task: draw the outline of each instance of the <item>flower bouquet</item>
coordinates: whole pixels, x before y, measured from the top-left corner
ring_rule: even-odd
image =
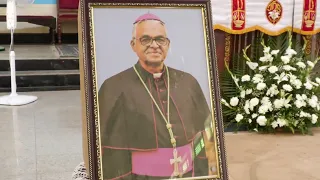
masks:
[[[227,71],[232,78],[237,88],[237,95],[228,99],[222,98],[221,103],[229,109],[234,112],[234,116],[231,121],[242,127],[259,132],[274,132],[278,130],[288,130],[294,133],[297,131],[303,133],[310,133],[310,128],[319,124],[318,118],[320,114],[320,103],[318,96],[320,89],[320,78],[311,77],[312,69],[320,58],[312,62],[304,57],[304,53],[299,54],[291,47],[292,43],[292,38],[290,34],[288,46],[282,53],[277,49],[272,49],[266,45],[262,39],[263,52],[264,56],[260,57],[255,63],[247,56],[248,45],[243,51],[246,64],[252,73],[237,76],[226,66]]]

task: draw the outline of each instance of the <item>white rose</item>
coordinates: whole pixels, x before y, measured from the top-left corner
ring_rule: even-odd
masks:
[[[252,120],[250,119],[247,120],[249,121],[247,122],[252,123]]]
[[[296,64],[298,67],[303,69],[307,67],[306,66],[305,63],[301,62],[297,62]]]
[[[238,123],[239,122],[243,119],[243,115],[239,114],[237,114],[235,119]]]
[[[318,116],[314,114],[312,114],[312,124],[316,124],[318,119]]]
[[[246,92],[245,94],[245,90],[242,90],[240,93],[240,97],[243,98],[245,98]]]
[[[281,56],[281,59],[284,64],[288,64],[290,61],[290,57],[286,56]]]
[[[238,97],[232,97],[230,100],[230,105],[233,106],[237,106],[239,101]]]
[[[269,107],[266,105],[261,105],[259,108],[258,112],[261,114],[265,114],[267,111],[268,113]]]
[[[267,121],[266,117],[264,116],[259,116],[257,119],[257,123],[261,126],[265,126]]]
[[[252,89],[247,89],[245,93],[248,95],[252,93]]]
[[[317,77],[315,80],[319,85],[320,83],[320,78]]]
[[[273,74],[278,71],[278,68],[276,66],[272,66],[268,68],[268,71],[272,74]]]
[[[254,62],[251,62],[247,61],[246,64],[248,65],[251,70],[254,70],[258,67],[258,63]]]
[[[310,61],[307,61],[307,63],[312,69],[314,67],[314,63]]]
[[[241,81],[243,82],[250,81],[251,77],[248,75],[244,75],[243,77],[242,75]]]
[[[252,116],[253,119],[257,117],[259,115],[255,113],[253,113]]]
[[[253,98],[251,99],[249,105],[250,103],[250,110],[253,111],[253,108],[259,104],[259,99],[257,98]]]
[[[258,83],[263,82],[264,78],[263,80],[263,75],[259,74],[255,74],[252,79],[252,82],[257,84]]]
[[[258,83],[256,88],[258,89],[256,90],[262,90],[266,88],[266,84],[264,83]]]
[[[289,85],[287,84],[284,84],[283,87],[284,90],[290,92],[294,89]]]

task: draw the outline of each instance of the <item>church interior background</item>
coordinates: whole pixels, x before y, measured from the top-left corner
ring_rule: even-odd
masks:
[[[21,179],[26,180],[71,180],[74,169],[83,162],[82,141],[81,106],[79,68],[77,14],[78,0],[36,0],[31,4],[18,4],[18,24],[15,33],[15,39],[17,91],[27,95],[34,95],[38,97],[37,102],[24,106],[0,106],[0,179],[11,180]],[[223,1],[212,0],[213,17],[217,47],[217,55],[222,85],[227,84],[224,79],[226,71],[225,62],[231,71],[244,70],[245,63],[241,60],[243,55],[243,49],[247,46],[260,44],[260,38],[263,33],[266,38],[278,38],[277,43],[289,31],[291,31],[296,44],[306,39],[305,53],[313,60],[320,56],[320,11],[320,0],[227,0]],[[313,128],[313,136],[293,135],[289,133],[264,134],[252,133],[244,130],[234,133],[234,126],[227,126],[231,119],[225,118],[225,131],[227,158],[230,180],[292,180],[305,179],[316,180],[320,178],[317,172],[320,162],[318,150],[320,133],[318,128]],[[0,82],[0,95],[7,95],[11,90],[9,55],[10,34],[6,27],[6,11],[5,0],[0,8]],[[317,76],[320,66],[316,64],[312,74]],[[256,56],[252,50],[250,58]],[[63,14],[63,10],[67,10],[69,14]],[[310,16],[302,16],[311,12]]]

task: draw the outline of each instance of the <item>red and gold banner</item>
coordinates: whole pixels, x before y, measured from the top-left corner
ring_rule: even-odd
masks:
[[[232,29],[235,30],[243,30],[245,28],[246,20],[246,10],[245,5],[246,7],[245,0],[232,0],[232,20],[231,25],[232,23]]]
[[[301,30],[304,31],[314,31],[316,16],[317,4],[317,0],[304,0],[303,12],[302,25]]]

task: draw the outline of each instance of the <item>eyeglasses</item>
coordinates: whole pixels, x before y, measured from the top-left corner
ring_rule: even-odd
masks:
[[[139,40],[142,45],[144,46],[148,46],[152,44],[154,40],[159,46],[165,46],[170,43],[170,40],[168,38],[162,37],[154,37],[156,38],[148,37],[141,37]]]

